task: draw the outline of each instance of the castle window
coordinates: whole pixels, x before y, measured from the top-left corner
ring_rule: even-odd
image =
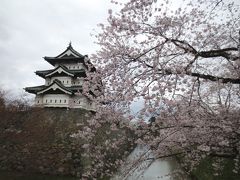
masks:
[[[61,103],[61,99],[59,102]]]
[[[65,82],[63,81],[62,81],[63,83]]]
[[[52,99],[51,98],[50,103],[52,103]]]
[[[68,80],[67,83],[68,85]]]
[[[55,98],[55,103],[57,103],[57,100]]]
[[[46,102],[47,104],[47,100],[46,98]]]
[[[65,98],[64,103],[66,103],[66,99]]]
[[[36,102],[39,103],[39,100]]]

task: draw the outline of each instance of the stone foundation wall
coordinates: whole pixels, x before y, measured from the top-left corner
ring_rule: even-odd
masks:
[[[46,174],[65,175],[80,176],[82,170],[81,155],[81,151],[78,144],[72,143],[67,145],[65,144],[57,143],[48,146],[44,145],[45,146],[34,144],[22,146],[11,144],[5,145],[0,148],[0,169],[5,170],[17,170],[21,171],[41,173]]]
[[[70,134],[77,131],[78,128],[77,123],[81,122],[82,123],[86,121],[90,116],[89,112],[82,110],[78,110],[48,109],[39,109],[37,110],[32,110],[28,112],[7,113],[1,114],[2,120],[0,126],[0,169],[9,171],[16,170],[27,172],[61,175],[68,175],[80,177],[83,170],[83,164],[81,155],[82,151],[81,146],[81,141],[71,138]]]

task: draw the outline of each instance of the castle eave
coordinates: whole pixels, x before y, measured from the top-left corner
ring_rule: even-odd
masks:
[[[81,69],[82,70],[66,70],[68,71],[64,70],[68,73],[63,73],[67,76],[78,77],[86,77],[86,73],[85,70]],[[55,73],[55,75],[53,72],[57,69],[56,68],[51,70],[36,71],[35,74],[45,79],[46,77],[51,76],[51,77],[59,75],[59,73]],[[53,73],[53,74],[49,75],[50,73]]]
[[[40,85],[42,86],[27,87],[23,89],[28,92],[33,94],[37,94],[37,92],[47,87],[44,85]]]
[[[45,60],[52,65],[55,66],[55,64],[60,63],[84,63],[84,57],[78,58],[80,57],[74,58],[76,57],[66,57],[62,58],[48,57],[44,57]]]

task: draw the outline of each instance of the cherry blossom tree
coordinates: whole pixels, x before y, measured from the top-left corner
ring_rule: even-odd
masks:
[[[234,158],[236,162],[234,172],[239,172],[240,136],[239,128],[240,124],[240,33],[240,23],[239,2],[232,0],[227,1],[219,0],[192,0],[188,1],[160,0],[131,0],[124,4],[119,1],[111,1],[122,9],[118,12],[109,9],[108,24],[99,24],[101,31],[96,37],[101,49],[92,57],[101,75],[104,88],[104,96],[100,96],[101,102],[107,102],[104,108],[110,107],[123,113],[125,118],[130,122],[133,118],[137,123],[135,130],[137,144],[143,144],[158,158],[179,155],[185,159],[187,170],[191,171],[205,156],[228,157]],[[138,113],[131,115],[131,104],[136,101],[143,102],[143,107]],[[151,118],[151,123],[146,123],[147,118]],[[97,114],[101,114],[105,110],[100,110]],[[112,118],[116,117],[114,112]]]

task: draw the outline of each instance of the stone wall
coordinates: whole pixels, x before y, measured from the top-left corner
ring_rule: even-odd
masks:
[[[48,146],[44,145],[28,144],[24,146],[16,145],[11,144],[2,146],[0,153],[1,153],[0,160],[0,168],[3,170],[17,170],[29,172],[35,172],[39,173],[48,174],[67,175],[80,176],[82,170],[81,161],[81,153],[75,143],[72,143],[67,145],[58,143]]]
[[[16,170],[30,172],[50,174],[80,176],[83,169],[83,164],[81,154],[82,151],[81,146],[81,141],[71,138],[70,134],[77,131],[79,126],[75,125],[80,122],[84,123],[92,114],[84,110],[48,109],[37,109],[24,112],[0,112],[1,119],[0,130],[0,170]]]

